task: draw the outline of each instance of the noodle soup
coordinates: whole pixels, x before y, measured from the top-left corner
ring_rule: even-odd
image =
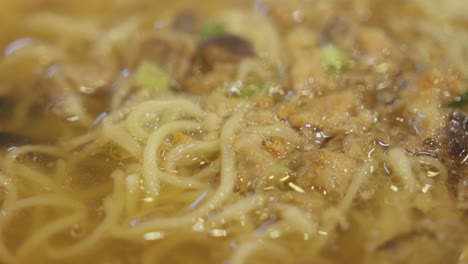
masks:
[[[467,37],[466,5],[461,1],[350,1],[181,1],[65,1],[3,0],[0,5],[3,56],[0,61],[0,263],[8,263],[316,263],[466,263],[468,259],[468,198]]]

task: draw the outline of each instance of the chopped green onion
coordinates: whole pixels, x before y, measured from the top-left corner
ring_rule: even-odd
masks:
[[[233,91],[231,93],[232,96],[238,98],[249,98],[251,97],[258,92],[262,90],[267,87],[263,84],[260,83],[256,84],[252,84],[240,87],[240,88]]]
[[[452,101],[447,104],[448,107],[459,108],[461,108],[467,105],[468,105],[468,91],[467,91],[462,94],[463,95],[458,96]]]
[[[225,29],[223,24],[219,22],[212,22],[203,26],[200,32],[200,40],[202,41],[212,37],[223,35],[225,33]]]
[[[170,75],[166,72],[159,66],[155,63],[148,61],[142,61],[138,67],[135,74],[135,85],[149,89],[154,92],[158,92],[166,90],[169,86],[170,82]]]
[[[327,75],[346,70],[347,66],[347,58],[345,54],[337,47],[336,46],[331,44],[326,44],[328,45],[323,46],[321,51],[322,59],[322,60],[326,67],[326,71]]]

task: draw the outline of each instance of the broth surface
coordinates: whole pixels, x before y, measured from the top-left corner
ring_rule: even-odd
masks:
[[[443,1],[313,0],[216,1],[44,0],[0,0],[0,48],[4,51],[0,63],[0,263],[234,263],[468,263],[468,116],[468,24],[466,4],[460,0]]]

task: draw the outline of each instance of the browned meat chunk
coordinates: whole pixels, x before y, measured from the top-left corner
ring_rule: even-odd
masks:
[[[391,57],[397,60],[401,60],[401,52],[395,42],[386,32],[376,28],[369,27],[362,28],[358,37],[358,45],[362,51],[371,57],[378,60],[384,58]]]
[[[337,92],[311,100],[306,104],[297,108],[295,113],[291,114],[288,119],[291,125],[298,128],[305,127],[319,128],[329,135],[333,135],[337,132],[351,130],[359,131],[364,127],[369,127],[372,121],[370,114],[367,112],[359,109],[360,101],[358,97],[350,90],[342,92]]]
[[[318,188],[322,188],[329,192],[335,192],[342,194],[345,192],[357,170],[358,165],[356,161],[348,157],[346,154],[333,152],[326,149],[318,149],[316,150],[302,153],[298,159],[297,182],[303,189]]]
[[[178,31],[188,33],[193,33],[196,31],[197,27],[198,18],[196,14],[195,13],[188,10],[184,10],[176,14],[172,23],[173,28]]]
[[[253,191],[258,185],[263,186],[269,185],[270,182],[273,182],[279,180],[276,178],[268,179],[268,176],[264,172],[276,165],[278,161],[268,150],[264,149],[259,146],[261,139],[256,136],[247,137],[242,137],[237,141],[235,145],[238,161],[239,171],[241,172],[238,176],[238,187],[243,191]]]

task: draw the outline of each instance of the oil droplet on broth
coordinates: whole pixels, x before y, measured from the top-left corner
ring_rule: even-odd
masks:
[[[165,237],[165,233],[163,232],[148,232],[144,234],[143,237],[146,240],[156,240],[161,239]]]
[[[84,236],[85,232],[82,226],[78,224],[75,224],[70,227],[70,233],[71,237],[76,238],[80,238]]]
[[[204,231],[205,227],[204,221],[205,222],[203,219],[199,218],[192,227],[192,230],[197,232],[201,232]]]
[[[214,237],[226,237],[228,235],[228,231],[225,229],[213,229],[209,231],[209,234]]]

